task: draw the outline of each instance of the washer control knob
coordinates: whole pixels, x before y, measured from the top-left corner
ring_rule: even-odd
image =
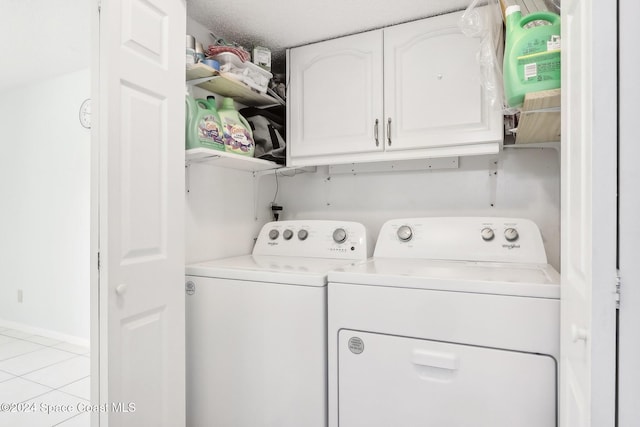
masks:
[[[347,240],[347,235],[346,231],[342,228],[339,228],[333,231],[333,238],[334,242],[339,243],[343,243]]]
[[[510,242],[515,241],[519,238],[519,236],[518,231],[514,228],[508,228],[506,229],[505,230],[505,239]]]
[[[486,227],[481,230],[481,236],[484,241],[491,241],[494,239],[495,235],[494,230],[488,227]]]
[[[410,241],[412,238],[413,234],[412,229],[408,226],[404,225],[400,227],[399,227],[397,231],[397,235],[400,240],[404,242]]]
[[[279,235],[279,231],[275,229],[271,229],[269,233],[269,237],[272,241],[273,240],[277,239]]]
[[[290,229],[286,229],[283,233],[283,237],[285,240],[289,240],[293,237],[293,233]]]
[[[308,235],[308,231],[304,229],[302,229],[298,231],[298,236],[299,240],[303,241],[307,239]]]

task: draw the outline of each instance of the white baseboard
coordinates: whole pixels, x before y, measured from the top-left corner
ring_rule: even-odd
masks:
[[[14,329],[33,334],[67,342],[79,346],[89,347],[91,342],[87,339],[65,334],[59,332],[41,328],[34,327],[29,325],[17,322],[0,319],[0,327]]]

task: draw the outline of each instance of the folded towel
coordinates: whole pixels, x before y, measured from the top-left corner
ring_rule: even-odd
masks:
[[[210,45],[207,52],[209,56],[214,56],[218,54],[227,52],[232,53],[239,57],[243,63],[250,60],[250,53],[243,49],[234,47],[226,46]]]

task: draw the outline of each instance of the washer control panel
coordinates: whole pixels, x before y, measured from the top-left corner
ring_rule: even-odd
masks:
[[[514,262],[546,264],[547,260],[542,238],[537,225],[530,220],[514,218],[470,217],[440,217],[436,218],[412,218],[391,220],[384,224],[379,234],[373,257],[406,258],[475,261]]]
[[[347,259],[366,259],[367,248],[366,231],[363,225],[357,222],[321,220],[294,220],[267,223],[262,229],[258,237],[253,251],[253,255],[267,255],[332,258]]]

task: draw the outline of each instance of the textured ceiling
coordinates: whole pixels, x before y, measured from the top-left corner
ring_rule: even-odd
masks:
[[[284,48],[291,47],[372,29],[466,8],[472,0],[276,0],[187,0],[187,10],[189,17],[203,25],[217,35],[228,41],[234,41],[249,49],[256,45],[268,47],[273,53],[275,71],[280,72],[284,71]],[[212,40],[206,40],[205,47]]]
[[[0,0],[0,53],[1,57],[0,78],[0,91],[35,80],[74,71],[90,66],[90,30],[89,7],[93,3],[87,0]]]

